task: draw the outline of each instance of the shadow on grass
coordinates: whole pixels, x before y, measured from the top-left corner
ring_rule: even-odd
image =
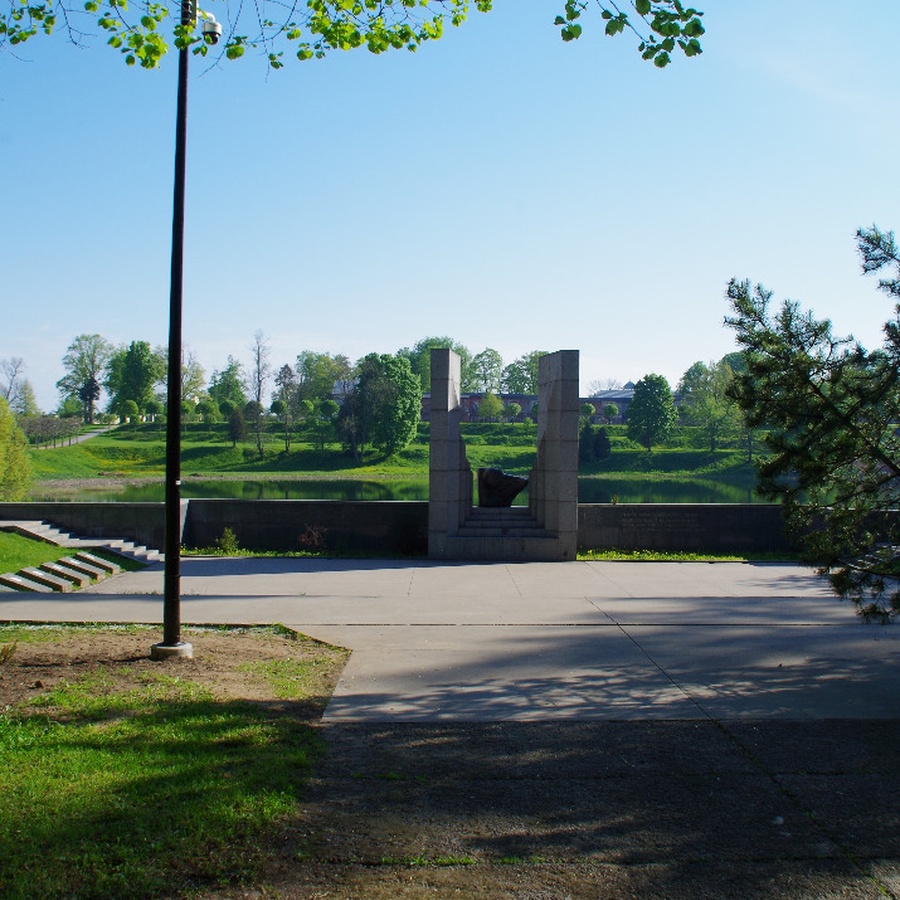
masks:
[[[179,894],[209,885],[239,883],[253,876],[270,836],[285,818],[296,814],[301,790],[323,747],[318,729],[304,722],[313,707],[323,708],[326,698],[316,698],[309,705],[214,701],[205,697],[153,699],[154,686],[139,700],[118,697],[101,704],[86,696],[75,711],[61,714],[56,707],[8,713],[0,720],[0,854],[0,894],[4,897],[144,897]]]

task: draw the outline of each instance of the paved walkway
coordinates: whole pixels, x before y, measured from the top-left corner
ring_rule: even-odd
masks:
[[[900,626],[865,625],[809,570],[785,564],[543,563],[469,565],[390,561],[189,559],[182,567],[183,623],[281,623],[354,650],[325,716],[327,751],[307,789],[302,819],[276,850],[276,864],[265,885],[288,900],[327,896],[364,897],[621,898],[797,900],[900,898]],[[158,564],[67,596],[0,594],[0,620],[160,622],[162,608],[163,566]],[[468,860],[469,865],[407,865],[404,860]]]
[[[184,624],[282,623],[317,638],[350,648],[353,653],[327,711],[326,721],[484,722],[510,720],[783,719],[900,718],[900,628],[862,623],[851,606],[834,598],[825,582],[807,569],[792,564],[576,562],[572,563],[444,564],[419,561],[189,558],[182,563],[182,620]],[[67,596],[0,594],[0,620],[160,622],[162,613],[163,569],[158,563],[141,572],[118,576],[91,589]]]

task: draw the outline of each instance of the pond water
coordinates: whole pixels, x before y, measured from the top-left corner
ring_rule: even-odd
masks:
[[[239,480],[235,479],[185,480],[182,486],[182,497],[186,499],[207,498],[254,500],[292,499],[296,500],[423,501],[428,499],[428,478],[413,479],[364,480],[350,479]],[[579,478],[579,501],[583,503],[631,503],[742,503],[761,502],[752,490],[707,480],[672,480],[620,481],[614,478]],[[35,484],[28,499],[33,501],[56,502],[163,502],[164,486],[162,479],[147,483],[130,483],[124,481],[77,483],[70,486],[63,483]],[[516,505],[528,505],[528,490],[516,497]]]

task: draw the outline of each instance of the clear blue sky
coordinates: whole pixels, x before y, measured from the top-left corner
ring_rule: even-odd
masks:
[[[376,57],[363,50],[267,72],[262,57],[211,66],[192,60],[184,340],[210,376],[230,354],[249,362],[249,347],[258,328],[270,339],[274,364],[291,363],[305,349],[359,357],[370,351],[393,352],[428,335],[450,335],[474,351],[493,346],[507,362],[530,350],[580,349],[583,391],[593,380],[634,380],[655,371],[675,384],[690,363],[717,359],[734,348],[723,295],[729,277],[749,277],[832,318],[836,330],[875,346],[890,310],[872,282],[859,276],[853,234],[860,224],[900,229],[900,184],[897,179],[900,4],[893,0],[848,5],[835,0],[705,0],[705,54],[660,71],[641,61],[630,38],[605,39],[596,9],[589,12],[582,41],[564,46],[552,21],[564,0],[496,0],[496,8],[420,50]],[[161,346],[167,339],[176,58],[170,55],[156,73],[130,69],[98,40],[87,50],[69,46],[61,33],[0,56],[0,151],[3,179],[0,357],[23,356],[40,405],[55,409],[62,356],[75,335],[97,331],[116,344],[142,339]]]

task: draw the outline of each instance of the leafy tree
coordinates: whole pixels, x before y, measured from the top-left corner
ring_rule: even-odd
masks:
[[[303,5],[284,6],[284,15],[273,18],[259,3],[228,8],[229,31],[224,37],[222,55],[229,60],[241,58],[248,47],[262,52],[273,69],[283,68],[285,49],[301,60],[324,57],[331,51],[365,47],[374,54],[402,48],[414,51],[425,42],[441,38],[446,23],[459,27],[466,19],[470,0],[309,0]],[[87,31],[106,36],[108,45],[121,53],[126,63],[154,69],[169,50],[170,39],[178,49],[190,47],[194,54],[206,55],[210,44],[197,33],[196,25],[182,26],[179,5],[144,1],[131,7],[116,0],[88,0],[82,5],[60,0],[34,0],[26,4],[10,3],[8,12],[0,12],[0,47],[18,45],[40,34],[51,35],[59,21],[76,44]],[[701,53],[702,12],[684,6],[680,0],[633,0],[634,14],[623,12],[613,0],[597,0],[608,37],[631,31],[636,36],[641,57],[663,68],[677,49],[689,58]],[[555,21],[563,41],[573,41],[582,35],[581,17],[587,6],[586,0],[558,0],[562,7]],[[494,0],[474,0],[476,10],[490,12]]]
[[[31,479],[31,469],[28,448],[28,440],[16,421],[5,399],[0,396],[0,501],[19,501],[26,495]]]
[[[546,351],[533,351],[515,360],[503,369],[501,378],[503,393],[532,395],[538,393],[539,367],[539,361],[542,356],[546,355]]]
[[[203,368],[192,352],[188,351],[185,355],[182,367],[182,402],[194,405],[205,395],[206,374]]]
[[[368,355],[357,364],[356,384],[342,411],[346,427],[345,431],[355,449],[369,445],[387,455],[397,452],[407,446],[415,435],[421,412],[421,391],[418,377],[411,370],[409,361],[406,357],[372,354]]]
[[[328,440],[333,439],[335,428],[335,424],[340,408],[337,402],[329,398],[320,401],[317,408],[315,420],[318,449],[323,450]]]
[[[517,419],[521,415],[522,409],[521,405],[514,401],[508,404],[504,410],[504,415],[507,420],[512,421]]]
[[[333,396],[336,383],[352,380],[352,365],[345,355],[331,355],[327,353],[317,353],[310,351],[303,351],[297,357],[295,371],[298,399],[307,399],[315,402]]]
[[[683,406],[683,417],[687,422],[700,428],[708,441],[710,452],[715,451],[720,441],[734,437],[740,430],[742,422],[740,410],[727,391],[733,379],[733,373],[728,361],[706,363],[696,362],[684,374],[679,384],[677,392],[681,398]]]
[[[503,369],[503,363],[501,353],[491,348],[486,348],[472,358],[468,368],[468,380],[464,376],[463,381],[468,381],[471,385],[471,391],[477,393],[499,393],[501,388],[501,381]]]
[[[37,402],[33,387],[28,379],[22,379],[18,385],[14,399],[9,403],[11,411],[18,417],[29,417],[41,415],[41,410]]]
[[[627,419],[627,433],[629,438],[643,445],[648,451],[652,451],[652,446],[665,440],[677,421],[677,415],[671,390],[665,377],[657,374],[651,374],[646,376],[636,384],[633,397],[629,405]]]
[[[228,433],[234,447],[236,447],[238,442],[242,442],[247,440],[249,434],[243,412],[242,407],[234,407],[230,412],[228,419]]]
[[[758,463],[761,491],[771,499],[781,499],[788,527],[801,543],[805,559],[827,574],[839,594],[854,601],[862,613],[888,618],[900,609],[900,524],[895,513],[900,497],[900,438],[896,424],[900,421],[900,255],[893,235],[874,227],[856,232],[863,273],[891,272],[877,286],[895,302],[893,316],[884,324],[884,345],[869,352],[851,337],[834,337],[829,320],[818,320],[795,301],[785,300],[777,310],[771,309],[772,291],[733,279],[726,292],[734,313],[725,320],[734,330],[747,368],[736,375],[732,391],[750,426],[769,428],[764,440],[771,454]]]
[[[586,464],[594,463],[607,458],[611,455],[611,444],[605,428],[592,425],[588,418],[584,418],[579,433],[579,462]]]
[[[82,404],[85,424],[94,422],[95,406],[100,396],[100,386],[106,370],[114,351],[113,346],[99,334],[83,334],[76,337],[68,347],[62,361],[65,374],[56,384],[63,401],[71,397],[79,398]]]
[[[472,356],[470,351],[462,344],[447,336],[425,337],[417,342],[413,348],[402,348],[397,352],[398,357],[405,358],[409,361],[411,370],[419,379],[422,393],[430,391],[431,385],[430,370],[432,349],[449,349],[453,351],[460,357],[462,389],[466,393],[473,390],[471,379],[471,366]]]
[[[275,397],[271,405],[271,410],[282,423],[284,431],[285,453],[290,451],[293,424],[295,419],[296,393],[297,386],[294,372],[290,365],[284,364],[274,376],[276,388]]]
[[[124,405],[127,401],[134,401],[140,413],[144,411],[148,402],[154,399],[155,389],[164,381],[166,373],[165,355],[161,350],[154,351],[147,341],[132,341],[127,348],[121,348],[112,354],[106,369],[105,386],[111,397],[110,410],[121,415],[127,416]]]
[[[222,419],[221,412],[217,403],[207,395],[200,399],[195,410],[203,423],[212,424],[219,423]]]
[[[245,377],[241,364],[231,356],[228,356],[226,368],[221,371],[214,371],[208,388],[209,395],[218,403],[223,415],[230,415],[231,411],[237,408],[243,409],[247,402]],[[227,413],[224,406],[226,402],[230,405]]]
[[[134,423],[138,420],[140,412],[138,405],[133,399],[124,399],[119,405],[119,413],[130,423]]]
[[[602,405],[602,416],[606,419],[607,423],[611,423],[619,414],[619,409],[617,404],[611,402]]]
[[[484,421],[498,421],[501,417],[503,413],[503,401],[496,395],[488,392],[481,400],[478,406],[478,418]]]

